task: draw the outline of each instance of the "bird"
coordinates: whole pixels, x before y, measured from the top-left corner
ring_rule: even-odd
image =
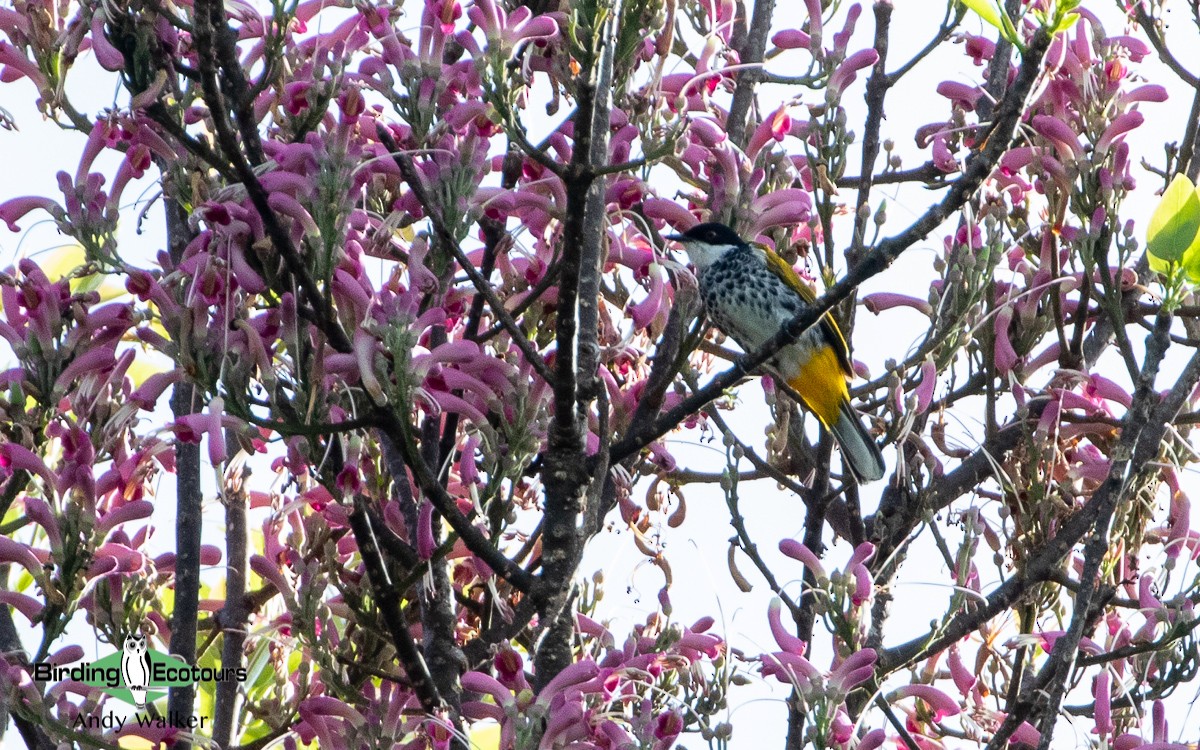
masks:
[[[666,235],[666,239],[682,244],[696,270],[701,297],[710,321],[748,353],[756,352],[788,322],[816,300],[814,292],[802,282],[794,268],[768,247],[744,241],[730,226],[715,222],[701,223],[679,234]],[[881,479],[886,471],[882,455],[850,401],[847,381],[853,374],[847,343],[833,318],[827,313],[818,323],[777,353],[767,366],[836,439],[848,468],[860,483]]]

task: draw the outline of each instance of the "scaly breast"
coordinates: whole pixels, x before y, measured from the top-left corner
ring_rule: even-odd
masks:
[[[748,353],[758,349],[807,305],[795,292],[750,254],[731,253],[706,269],[699,279],[701,292],[710,319],[718,329],[732,338]],[[818,327],[808,330],[788,351],[782,362],[792,365],[806,361],[817,347],[821,335]]]

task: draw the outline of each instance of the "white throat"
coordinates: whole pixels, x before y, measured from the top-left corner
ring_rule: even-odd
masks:
[[[685,249],[691,261],[695,266],[698,273],[703,271],[709,266],[721,258],[725,253],[735,249],[735,245],[716,245],[695,241],[684,242]]]

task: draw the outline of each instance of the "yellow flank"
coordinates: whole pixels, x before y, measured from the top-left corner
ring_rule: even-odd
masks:
[[[760,243],[752,243],[752,247],[760,252],[769,270],[780,279],[808,305],[817,300],[814,291],[800,278],[795,269],[769,247]],[[825,332],[831,344],[838,347],[837,368],[849,376],[853,375],[849,359],[849,347],[834,318],[828,312],[822,319],[821,327]]]
[[[816,295],[810,287],[800,278],[795,269],[769,247],[755,242],[752,246],[761,251],[769,269],[806,302],[811,303],[816,300]]]
[[[801,397],[806,407],[815,414],[826,427],[837,422],[842,404],[849,400],[848,386],[835,350],[829,346],[824,346],[812,355],[799,369],[799,374],[788,381],[788,385]]]

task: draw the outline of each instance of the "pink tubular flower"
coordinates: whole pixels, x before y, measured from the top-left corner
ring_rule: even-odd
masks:
[[[1061,155],[1068,156],[1075,161],[1083,158],[1083,150],[1076,134],[1067,123],[1057,117],[1046,115],[1037,115],[1032,118],[1031,124],[1035,131],[1055,144]]]
[[[6,224],[11,232],[17,232],[22,231],[16,222],[30,212],[39,208],[44,210],[57,219],[61,218],[64,214],[60,206],[49,198],[38,196],[25,196],[11,199],[0,204],[0,220]]]
[[[854,652],[833,670],[829,677],[828,684],[830,688],[836,690],[839,696],[848,695],[854,688],[870,679],[873,675],[877,654],[874,649],[866,648]]]
[[[913,393],[915,400],[914,413],[923,414],[931,404],[937,380],[936,366],[931,355],[928,355],[922,365],[921,371],[922,375],[921,379]]]
[[[1192,534],[1190,520],[1191,510],[1189,497],[1183,491],[1174,491],[1171,496],[1169,519],[1169,533],[1165,547],[1165,551],[1169,559],[1177,558],[1187,545]]]
[[[1102,670],[1096,677],[1093,684],[1093,693],[1095,704],[1094,716],[1095,724],[1091,732],[1097,734],[1103,739],[1114,731],[1114,726],[1111,719],[1111,707],[1110,684],[1111,676],[1107,670]]]
[[[467,12],[469,18],[481,28],[491,44],[498,44],[501,49],[512,50],[522,41],[536,39],[548,39],[558,35],[559,31],[557,22],[549,15],[532,16],[532,12],[525,6],[520,6],[508,14],[492,0],[478,0]]]
[[[4,536],[0,536],[0,561],[16,563],[24,567],[37,579],[42,570],[42,563],[28,546]]]
[[[421,560],[431,560],[436,547],[435,538],[433,527],[433,504],[426,500],[421,503],[417,525],[417,542],[418,554]]]
[[[48,82],[38,65],[24,56],[16,47],[6,41],[0,41],[0,64],[5,74],[4,81],[14,80],[11,76],[13,71],[28,78],[41,91],[47,90]]]
[[[39,456],[21,445],[9,441],[0,446],[0,482],[16,471],[25,471],[42,479],[48,489],[56,487],[58,482],[58,476],[48,468]]]
[[[958,715],[961,711],[959,704],[946,694],[932,685],[918,684],[913,684],[898,688],[889,695],[889,702],[908,697],[915,697],[925,702],[934,713],[933,722],[941,721],[944,717]]]
[[[1134,89],[1123,93],[1116,99],[1116,105],[1119,109],[1123,109],[1129,105],[1138,102],[1152,102],[1159,103],[1167,101],[1169,97],[1167,90],[1163,86],[1156,84],[1146,84]]]
[[[1040,741],[1040,734],[1032,725],[1027,722],[1022,722],[1014,732],[1011,738],[1012,742],[1018,743],[1032,747],[1036,747]]]
[[[22,614],[32,625],[45,609],[43,603],[29,596],[15,592],[0,589],[0,603],[11,607]]]
[[[953,153],[950,148],[947,135],[943,132],[939,132],[932,137],[932,160],[934,165],[939,171],[947,173],[953,173],[959,171],[960,167]]]
[[[105,10],[101,5],[92,16],[91,35],[92,50],[102,68],[113,72],[122,70],[125,66],[125,61],[122,53],[109,42],[104,31],[105,17]]]
[[[497,705],[506,708],[515,705],[514,696],[510,690],[494,678],[487,674],[475,671],[469,671],[462,675],[461,682],[464,689],[470,692],[490,695]]]
[[[979,98],[983,95],[982,88],[954,81],[943,81],[936,87],[937,93],[949,99],[955,104],[968,111],[973,111]]]
[[[774,34],[771,38],[771,43],[777,48],[782,50],[793,49],[809,49],[811,45],[811,37],[806,33],[798,29],[785,29]]]
[[[863,542],[857,546],[848,563],[846,569],[855,582],[855,586],[851,596],[852,603],[856,606],[860,606],[869,600],[873,593],[873,578],[865,563],[869,561],[874,555],[875,549],[874,545],[869,542]]]
[[[801,691],[807,691],[812,685],[820,685],[823,677],[819,669],[802,656],[788,652],[777,652],[762,655],[760,670],[764,677],[776,677],[780,682],[798,687]]]
[[[878,292],[865,295],[859,302],[870,312],[877,315],[881,312],[898,307],[909,307],[920,312],[925,315],[932,315],[933,310],[928,301],[907,295],[888,292]]]
[[[757,127],[751,138],[746,150],[746,157],[753,161],[762,150],[766,146],[772,142],[782,142],[790,132],[792,125],[792,120],[785,106],[780,106],[773,114],[765,118],[761,124]]]
[[[93,555],[92,562],[87,574],[89,578],[93,578],[111,575],[124,575],[145,570],[146,558],[141,552],[126,545],[113,542],[107,542],[96,549]]]
[[[148,518],[152,515],[154,508],[153,503],[144,499],[125,503],[118,508],[103,515],[96,527],[97,531],[103,536],[107,536],[108,533],[122,523]]]
[[[947,659],[952,680],[959,691],[964,697],[968,695],[977,682],[977,678],[973,671],[969,670],[963,662],[957,644],[950,646]]]
[[[863,736],[854,750],[877,750],[882,747],[887,738],[886,730],[881,729],[875,729]]]
[[[982,66],[985,61],[990,61],[995,51],[995,43],[985,37],[968,34],[965,34],[965,51],[968,57],[970,57],[976,66]]]
[[[768,607],[768,619],[772,634],[780,648],[787,652],[803,657],[807,649],[804,641],[789,632],[783,625],[781,621],[782,601],[777,597],[773,597]]]
[[[1135,110],[1122,113],[1110,123],[1096,143],[1096,149],[1100,152],[1106,152],[1116,140],[1122,138],[1125,134],[1141,125],[1144,121],[1144,116],[1139,112]]]
[[[684,726],[682,714],[678,710],[672,709],[660,714],[655,721],[652,733],[656,741],[653,746],[653,750],[665,750],[672,747],[676,739],[683,730]]]
[[[995,335],[994,356],[997,369],[1002,375],[1006,375],[1014,369],[1020,361],[1020,357],[1013,347],[1009,334],[1009,328],[1015,311],[1010,305],[1000,309],[995,317],[994,328]]]
[[[868,48],[859,51],[848,57],[835,69],[829,80],[827,92],[827,98],[837,98],[856,78],[858,71],[873,65],[879,60],[878,52],[873,48]]]
[[[799,561],[809,569],[817,580],[827,579],[828,577],[815,553],[802,543],[792,539],[785,539],[780,541],[779,546],[780,551],[784,554]]]
[[[811,215],[812,200],[808,191],[794,188],[787,188],[773,191],[754,200],[752,204],[752,212],[757,216],[751,227],[751,233],[756,234],[775,227],[790,227],[803,224],[808,221]]]
[[[544,706],[549,706],[551,700],[556,696],[572,686],[593,679],[599,674],[600,670],[597,664],[590,660],[578,662],[569,666],[553,678],[538,694],[537,703]]]

